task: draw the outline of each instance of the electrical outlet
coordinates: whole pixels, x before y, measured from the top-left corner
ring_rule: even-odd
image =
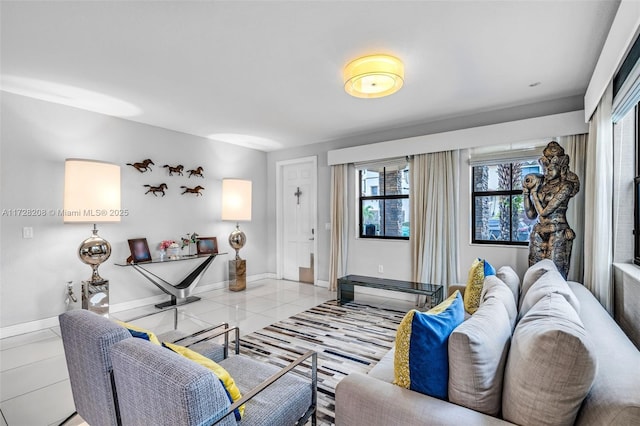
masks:
[[[325,223],[325,230],[330,231],[331,229],[331,223]]]
[[[32,227],[23,227],[23,239],[32,239],[34,235]]]
[[[378,273],[383,273],[384,271],[383,265],[378,265]]]

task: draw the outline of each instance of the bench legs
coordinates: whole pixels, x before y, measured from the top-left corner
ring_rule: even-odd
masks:
[[[350,302],[354,301],[354,285],[346,281],[338,280],[338,288],[337,297],[338,301],[341,305]]]

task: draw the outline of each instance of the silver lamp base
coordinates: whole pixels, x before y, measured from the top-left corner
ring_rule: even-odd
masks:
[[[111,254],[111,245],[105,240],[98,235],[98,231],[95,224],[92,236],[83,241],[78,250],[78,256],[82,262],[92,267],[92,275],[90,279],[82,282],[82,308],[103,316],[108,317],[109,311],[109,281],[99,276],[98,269],[99,265],[108,259]]]
[[[239,228],[239,224],[237,224],[235,230],[229,235],[229,245],[236,250],[236,255],[235,260],[229,260],[229,289],[232,291],[241,291],[246,289],[246,261],[240,258],[239,251],[246,243],[246,235]]]

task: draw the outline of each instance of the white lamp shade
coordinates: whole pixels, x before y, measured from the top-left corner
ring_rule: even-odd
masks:
[[[231,179],[223,179],[222,186],[222,220],[237,221],[250,221],[252,208],[252,182],[247,180]]]
[[[87,223],[120,222],[121,196],[121,188],[120,165],[92,160],[76,159],[66,159],[65,164],[64,212],[64,223]]]

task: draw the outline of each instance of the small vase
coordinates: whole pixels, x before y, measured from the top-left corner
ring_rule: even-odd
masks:
[[[164,261],[166,257],[166,251],[164,250],[159,250],[159,259],[160,261]]]
[[[166,252],[168,256],[169,259],[178,259],[180,256],[180,249],[176,244],[176,247],[171,247],[167,248]]]
[[[189,246],[189,255],[193,256],[197,255],[197,247],[196,243],[190,243]]]

